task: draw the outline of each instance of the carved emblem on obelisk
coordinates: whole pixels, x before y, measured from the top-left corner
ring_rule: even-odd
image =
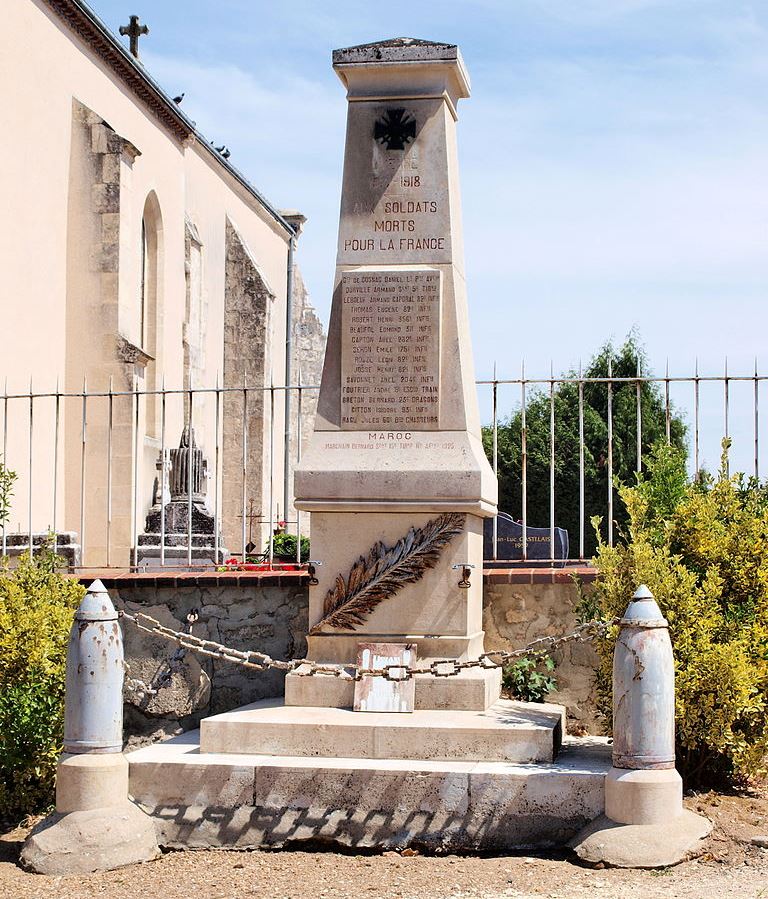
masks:
[[[406,146],[414,140],[416,135],[416,119],[403,108],[386,109],[385,114],[375,122],[374,131],[374,139],[385,145],[387,150],[404,150]]]

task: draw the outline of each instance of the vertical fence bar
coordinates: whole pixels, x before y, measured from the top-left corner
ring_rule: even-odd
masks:
[[[759,481],[759,387],[758,364],[757,358],[755,358],[754,369],[754,478]]]
[[[215,397],[215,462],[214,511],[215,530],[214,539],[214,558],[217,565],[223,560],[219,558],[220,554],[221,515],[219,508],[219,502],[220,492],[219,483],[221,475],[220,468],[220,374],[217,370],[216,380]]]
[[[58,551],[57,500],[58,476],[58,461],[60,430],[60,387],[59,378],[57,377],[56,385],[55,408],[54,445],[53,472],[53,497],[52,524],[54,536],[53,550],[56,555]]]
[[[582,366],[580,360],[579,367],[578,400],[579,446],[579,559],[583,561],[585,554],[585,457],[584,434],[584,383],[582,377]]]
[[[302,377],[301,368],[299,365],[298,374],[297,399],[297,425],[296,448],[296,462],[297,466],[301,459],[302,439],[302,392],[301,381]],[[295,506],[295,496],[294,498],[294,506],[296,514],[296,529],[297,535],[296,558],[296,565],[301,564],[301,541],[300,512]]]
[[[274,420],[275,395],[274,386],[272,378],[270,378],[270,410],[269,433],[269,488],[268,492],[269,500],[269,567],[272,568],[274,556],[274,531],[275,527],[274,514]]]
[[[167,487],[166,456],[166,423],[167,411],[166,404],[167,398],[165,384],[165,376],[163,375],[161,383],[161,450],[160,455],[161,467],[160,490],[160,567],[164,569],[166,561],[165,556],[166,532],[166,504],[165,499]]]
[[[80,558],[81,566],[85,567],[85,499],[86,465],[87,421],[87,382],[84,376],[83,383],[82,407],[81,450],[80,495]]]
[[[243,394],[242,425],[242,461],[241,484],[241,519],[242,523],[241,530],[241,554],[242,562],[246,563],[246,501],[247,479],[247,430],[248,418],[247,414],[248,406],[248,395],[247,380],[244,375]]]
[[[138,570],[138,485],[139,463],[139,424],[140,418],[138,376],[134,373],[133,403],[134,407],[134,439],[133,462],[133,510],[131,526],[131,531],[133,562],[133,569]]]
[[[699,469],[699,413],[700,391],[700,384],[698,358],[696,358],[695,363],[694,392],[694,460],[695,474],[698,479]]]
[[[28,491],[28,528],[29,552],[30,560],[33,556],[33,452],[34,412],[33,401],[34,403],[32,378],[30,378],[29,395],[29,468]]]
[[[187,561],[188,568],[192,566],[193,542],[192,520],[193,512],[193,471],[195,458],[195,447],[193,421],[193,387],[192,374],[190,370],[189,377],[188,408],[189,448],[187,459]]]
[[[113,376],[110,374],[108,392],[108,435],[107,458],[107,505],[106,538],[106,565],[110,568],[111,560],[111,539],[112,517],[112,481],[113,447],[114,402],[113,387]]]
[[[553,365],[553,361],[551,359],[550,372],[550,486],[550,553],[551,559],[554,563],[555,531],[555,401]]]
[[[639,378],[641,374],[640,361],[638,356],[636,363],[636,368],[638,379],[636,383],[636,473],[642,472],[642,405],[641,382]]]
[[[609,355],[608,364],[607,420],[608,434],[608,457],[607,461],[608,469],[607,473],[608,477],[608,540],[609,546],[613,546],[613,393],[612,370],[612,359]]]
[[[494,476],[498,479],[498,405],[497,400],[498,386],[496,368],[496,363],[494,360],[493,375],[492,400],[493,428],[492,441],[492,455]],[[498,537],[498,518],[496,513],[493,519],[493,532],[492,559],[496,562],[498,555],[497,549]]]
[[[7,376],[4,385],[4,406],[3,429],[3,446],[2,459],[3,465],[7,468],[7,446],[8,424],[8,393]],[[0,524],[2,528],[2,555],[4,558],[7,554],[7,548],[6,519],[4,515]]]
[[[522,560],[527,561],[527,436],[526,413],[526,394],[525,363],[523,359],[521,371],[521,453],[522,457],[521,496],[522,530]]]
[[[114,492],[115,402],[117,397],[111,377],[106,395],[108,403],[106,461],[106,566],[116,563],[112,549]],[[132,566],[138,569],[138,541],[141,453],[141,393],[139,380],[135,377],[132,388],[134,428],[132,548]],[[701,410],[699,365],[696,359],[694,377],[671,378],[667,361],[663,382],[667,440],[671,440],[671,381],[693,382],[693,460],[696,475],[700,470]],[[579,559],[584,559],[586,550],[585,381],[581,365],[578,372],[579,508]],[[81,565],[85,566],[86,514],[89,427],[88,404],[93,397],[84,378],[81,397],[80,482],[80,521]],[[28,394],[21,393],[21,399],[28,399],[28,456],[29,474],[27,522],[29,552],[34,555],[34,491],[36,483],[34,464],[35,426],[40,430],[40,410],[33,404],[40,398],[30,381]],[[524,361],[521,370],[521,471],[522,561],[528,561],[528,523],[527,494],[528,486],[527,381]],[[554,559],[557,502],[556,495],[556,381],[552,362],[549,380],[550,445],[549,450],[549,526],[552,555]],[[614,545],[614,385],[613,359],[609,359],[607,384],[608,474],[608,514],[607,541]],[[161,397],[160,436],[161,567],[167,565],[165,498],[168,489],[167,454],[167,393],[164,378],[159,392]],[[269,384],[269,420],[268,473],[269,515],[261,518],[269,520],[269,563],[274,564],[275,498],[275,405],[278,388]],[[62,401],[67,395],[56,381],[54,412],[52,524],[54,532],[54,550],[58,549],[59,467],[61,458]],[[190,380],[186,393],[190,439],[189,467],[187,473],[188,505],[187,542],[187,564],[191,566],[194,558],[193,507],[195,479],[193,443],[195,388]],[[248,388],[243,387],[242,525],[242,558],[246,559],[247,525],[250,517],[247,510]],[[217,523],[220,519],[222,432],[222,387],[217,373],[215,392],[216,477],[214,506]],[[758,359],[754,360],[753,374],[736,380],[753,380],[753,475],[760,478],[760,380]],[[643,386],[646,381],[638,358],[635,382],[636,430],[636,472],[643,471]],[[499,388],[502,383],[494,363],[492,386],[492,464],[495,475],[499,474]],[[305,386],[300,382],[284,389],[297,391],[297,403],[291,403],[292,419],[297,429],[296,446],[289,449],[297,462],[301,460]],[[730,437],[730,371],[727,357],[722,377],[723,389],[724,436]],[[0,401],[3,414],[2,448],[5,461],[8,444],[10,399],[6,382]],[[295,509],[296,561],[301,562],[301,513]],[[494,519],[492,559],[498,559],[498,523]],[[221,550],[221,536],[218,526],[214,536],[217,561]],[[7,524],[2,522],[2,552],[7,553]],[[289,520],[289,506],[284,517]]]
[[[726,355],[724,367],[724,435],[727,440],[730,436],[729,421],[729,387],[728,360]],[[728,477],[730,468],[730,452],[726,457],[725,470]]]

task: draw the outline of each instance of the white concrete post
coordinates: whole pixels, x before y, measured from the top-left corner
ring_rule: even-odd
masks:
[[[123,694],[124,669],[122,636],[117,614],[104,585],[98,580],[91,584],[75,615],[70,635],[67,658],[64,739],[64,753],[58,762],[56,784],[56,813],[42,821],[27,838],[21,854],[22,863],[39,873],[56,875],[105,870],[156,857],[159,853],[153,822],[129,798],[129,765],[122,752]]]
[[[122,636],[117,614],[106,589],[99,579],[91,584],[76,613],[70,635],[67,654],[64,746],[64,753],[81,753],[86,752],[119,753],[122,749],[124,658]]]
[[[614,651],[613,676],[613,765],[606,782],[606,815],[617,823],[632,824],[660,823],[680,813],[682,806],[682,781],[675,768],[675,724],[674,661],[667,623],[649,589],[643,584],[633,596],[620,623],[620,631]]]
[[[688,856],[711,829],[710,821],[683,808],[681,778],[675,768],[675,712],[674,661],[668,625],[649,589],[642,584],[633,596],[620,623],[620,631],[615,645],[613,671],[613,731],[612,766],[605,780],[605,813],[586,827],[569,843],[580,858],[592,864],[602,863],[622,867],[654,868],[676,864]]]
[[[58,765],[56,805],[57,811],[62,813],[93,808],[104,808],[126,801],[128,796],[128,763],[122,753],[124,659],[122,636],[117,613],[102,582],[98,580],[91,584],[76,613],[70,634],[67,657],[64,744],[64,752]]]

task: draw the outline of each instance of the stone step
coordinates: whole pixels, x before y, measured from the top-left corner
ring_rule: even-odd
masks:
[[[524,765],[500,762],[327,758],[200,753],[198,730],[130,753],[130,793],[155,820],[160,845],[171,848],[235,847],[239,848],[282,847],[315,841],[337,846],[384,849],[411,846],[435,850],[504,852],[519,846],[562,845],[604,810],[604,778],[611,765],[610,748],[604,738],[567,738],[555,763]]]
[[[459,675],[446,678],[438,678],[428,675],[415,676],[415,710],[426,710],[455,709],[473,711],[484,711],[500,699],[502,669],[492,669],[475,669],[462,671]],[[348,708],[353,707],[354,691],[354,682],[337,678],[318,676],[305,676],[298,673],[289,673],[285,680],[285,705],[302,706]]]
[[[554,759],[562,740],[564,708],[558,705],[526,703],[500,700],[485,711],[445,710],[417,710],[411,713],[387,713],[355,712],[349,709],[287,706],[280,699],[263,701],[208,718],[201,722],[199,750],[203,753],[252,753],[261,755],[385,759],[421,759],[475,761],[488,760],[524,763],[548,762]]]

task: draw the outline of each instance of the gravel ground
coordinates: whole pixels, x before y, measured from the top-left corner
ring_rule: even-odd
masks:
[[[768,897],[768,850],[750,844],[753,837],[768,835],[768,791],[743,796],[706,795],[686,799],[688,807],[708,815],[716,826],[700,857],[672,868],[655,871],[596,870],[576,866],[562,852],[502,857],[437,857],[392,853],[365,856],[327,852],[210,851],[166,853],[155,862],[87,876],[48,878],[23,872],[15,862],[25,832],[20,828],[0,838],[0,898],[12,899],[86,899],[105,895],[117,899],[197,899],[240,899],[251,895],[269,899],[327,899],[378,897],[385,899],[425,899],[493,897],[545,897],[569,899],[598,891],[601,899],[651,899],[655,897],[707,897]]]

